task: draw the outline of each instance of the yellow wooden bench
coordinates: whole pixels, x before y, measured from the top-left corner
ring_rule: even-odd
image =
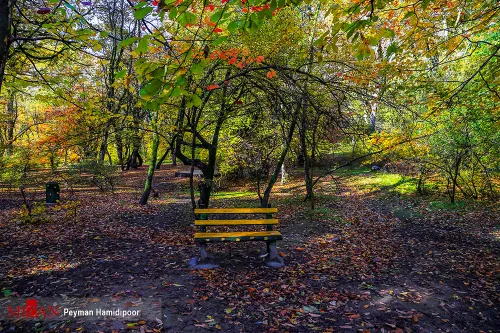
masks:
[[[197,259],[197,266],[205,267],[204,263],[209,262],[208,266],[215,266],[213,257],[209,256],[206,249],[207,243],[220,242],[259,241],[266,241],[267,245],[266,263],[270,266],[275,267],[279,267],[283,266],[283,259],[277,254],[276,241],[282,239],[281,233],[273,228],[278,225],[278,220],[271,215],[278,212],[277,208],[210,208],[204,209],[200,208],[194,210],[195,216],[194,226],[200,229],[195,233],[194,238],[199,245],[200,255]],[[247,226],[249,225],[257,225],[266,226],[266,230],[256,231],[215,232],[207,232],[207,227],[216,226]],[[223,215],[226,214],[238,215],[245,214],[265,214],[265,219],[209,219],[209,215]]]

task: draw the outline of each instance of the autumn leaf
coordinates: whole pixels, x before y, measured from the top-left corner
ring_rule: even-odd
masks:
[[[215,84],[214,85],[210,85],[205,88],[210,91],[211,90],[213,90],[219,88],[219,85]]]
[[[274,71],[276,70],[271,69],[266,75],[268,79],[271,79],[277,75],[278,74]]]

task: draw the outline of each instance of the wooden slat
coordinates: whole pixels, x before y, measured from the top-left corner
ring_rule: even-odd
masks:
[[[264,213],[277,213],[278,209],[276,208],[217,208],[199,209],[199,208],[194,210],[195,215],[196,214],[241,214]]]
[[[246,219],[243,219],[239,220],[195,220],[195,225],[198,226],[219,226],[230,225],[234,226],[241,225],[274,225],[278,224],[278,219],[262,219],[252,220]]]
[[[235,232],[213,233],[205,233],[201,232],[199,233],[195,233],[194,237],[196,242],[217,242],[240,241],[246,241],[253,240],[257,241],[270,240],[281,240],[282,238],[280,231],[262,231],[260,232]]]

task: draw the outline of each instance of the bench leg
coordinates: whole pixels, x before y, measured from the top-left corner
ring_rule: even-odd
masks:
[[[276,241],[267,241],[267,250],[268,256],[266,262],[266,264],[270,267],[279,268],[284,266],[284,261],[283,259],[278,253],[276,245]]]
[[[189,265],[191,269],[212,269],[218,267],[219,267],[219,265],[218,261],[213,255],[209,255],[207,251],[207,243],[205,242],[200,242],[199,245],[199,256],[194,258],[189,261]]]
[[[200,260],[206,260],[208,256],[207,249],[206,250],[207,244],[205,243],[199,243]]]

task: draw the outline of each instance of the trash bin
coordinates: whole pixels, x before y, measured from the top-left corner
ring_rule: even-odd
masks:
[[[51,203],[53,204],[60,200],[60,187],[58,183],[56,182],[50,182],[46,184],[46,203]]]

